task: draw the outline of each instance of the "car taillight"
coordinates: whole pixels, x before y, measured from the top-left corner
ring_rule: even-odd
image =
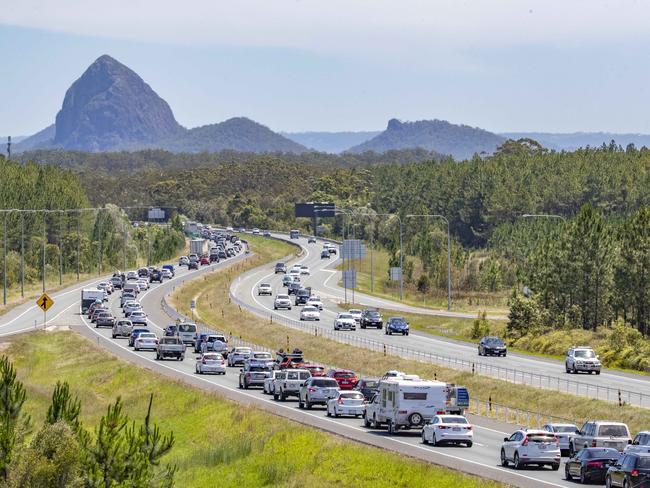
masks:
[[[466,426],[465,428],[468,430],[472,430],[472,426]]]
[[[446,426],[442,425],[438,425],[438,429],[439,429],[443,430],[449,428]]]
[[[445,411],[439,410],[435,412],[437,413],[435,414],[441,415],[445,413]]]
[[[398,413],[401,414],[405,414],[409,412],[406,410],[399,410]]]
[[[315,388],[311,387],[309,387],[308,390],[310,392],[315,392],[316,390]]]
[[[601,461],[588,461],[587,464],[587,468],[602,468],[603,466],[603,462]]]
[[[630,476],[637,477],[639,473],[637,469],[633,469],[630,474]]]
[[[592,447],[597,447],[597,443],[595,439],[593,440],[592,441]]]
[[[338,400],[338,404],[342,405],[344,402],[342,397],[339,397]]]
[[[553,440],[554,444],[559,444],[559,440],[557,436],[555,436]]]
[[[204,358],[201,360],[202,364],[206,364],[206,359]]]
[[[522,443],[522,446],[527,446],[529,441],[527,436]]]

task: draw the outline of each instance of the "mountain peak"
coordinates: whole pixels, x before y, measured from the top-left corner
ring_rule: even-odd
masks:
[[[98,151],[110,148],[126,149],[152,143],[183,131],[176,121],[168,104],[153,91],[134,71],[107,54],[98,57],[73,84],[66,93],[62,107],[56,118],[56,131],[53,144],[71,149]]]

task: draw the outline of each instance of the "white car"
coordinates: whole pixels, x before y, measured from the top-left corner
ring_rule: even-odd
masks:
[[[272,370],[271,375],[264,380],[263,389],[264,394],[272,395],[275,390],[275,383],[277,375],[281,373],[281,370]]]
[[[307,305],[301,310],[300,316],[301,321],[311,320],[320,321],[320,314],[319,309],[313,306]]]
[[[342,415],[347,415],[359,417],[363,416],[365,408],[365,403],[363,393],[356,391],[339,391],[337,397],[330,399],[327,403],[327,416],[331,416],[338,417]]]
[[[161,276],[165,279],[171,279],[173,276],[170,270],[165,268],[164,267],[161,271]]]
[[[136,280],[138,279],[138,275],[136,271],[129,271],[126,276],[126,280],[128,281],[132,280]]]
[[[297,268],[292,268],[288,273],[288,275],[295,279],[296,277],[299,278],[300,278],[301,272],[300,273],[300,268],[296,269]]]
[[[149,289],[150,285],[148,280],[146,279],[139,279],[135,282],[137,283],[141,290],[145,290]]]
[[[276,310],[280,308],[284,308],[290,310],[291,310],[292,307],[291,302],[289,295],[281,294],[276,296],[274,303],[274,309]]]
[[[311,296],[308,300],[305,305],[307,306],[311,306],[315,307],[319,310],[323,311],[323,304],[320,298],[315,296]]]
[[[650,453],[650,431],[640,431],[634,438],[631,444],[627,445],[624,450],[624,454],[636,452],[637,453]]]
[[[107,294],[111,294],[113,290],[113,288],[109,283],[105,282],[100,282],[96,287],[97,289],[105,291]]]
[[[229,352],[227,360],[229,367],[233,367],[239,364],[242,364],[252,356],[253,352],[250,347],[235,347]]]
[[[127,315],[135,311],[142,310],[142,305],[137,302],[133,301],[129,301],[124,304],[123,311],[125,315]]]
[[[196,363],[195,370],[197,374],[212,373],[226,375],[226,364],[222,355],[218,353],[205,353],[196,358]]]
[[[358,309],[352,309],[348,310],[348,312],[355,320],[358,326],[359,325],[360,325],[362,313],[362,310]]]
[[[473,429],[471,425],[464,416],[458,415],[437,415],[432,418],[430,422],[423,427],[422,434],[422,444],[432,443],[434,446],[447,443],[460,444],[464,444],[468,447],[471,447],[473,443]]]
[[[569,451],[570,449],[571,440],[575,435],[579,428],[575,424],[565,423],[550,423],[543,426],[542,429],[555,434],[558,439],[561,451]]]
[[[127,318],[131,321],[134,326],[139,325],[148,326],[148,321],[147,316],[145,312],[141,310],[137,310],[128,314]]]
[[[515,432],[509,437],[504,438],[500,453],[501,465],[506,468],[511,461],[516,469],[520,469],[527,464],[533,464],[541,466],[546,465],[550,465],[555,472],[559,469],[561,458],[561,453],[559,443],[554,433],[535,429],[522,429]]]
[[[273,289],[272,291],[272,286],[268,283],[261,283],[258,287],[258,296],[265,295],[272,295]]]
[[[260,234],[260,230],[258,228],[254,228],[252,231],[253,236],[254,235],[258,235]]]
[[[352,315],[346,312],[342,312],[337,314],[337,316],[334,321],[334,330],[356,330],[356,322]]]
[[[308,266],[304,265],[303,264],[300,268],[300,274],[303,275],[310,275],[310,271]]]
[[[187,266],[189,263],[189,258],[186,256],[181,256],[179,259],[179,266]]]
[[[155,333],[147,332],[142,332],[137,337],[134,342],[134,350],[137,351],[145,349],[156,350],[158,343],[158,339]]]

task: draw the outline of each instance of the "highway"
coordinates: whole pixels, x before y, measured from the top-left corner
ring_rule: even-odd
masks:
[[[622,399],[634,405],[650,408],[650,379],[644,376],[604,369],[600,376],[585,374],[570,375],[565,373],[563,362],[508,352],[508,357],[479,357],[475,345],[428,334],[414,330],[407,336],[389,336],[376,329],[358,329],[354,332],[340,332],[341,336],[353,334],[358,337],[402,347],[425,354],[432,354],[464,361],[469,369],[473,362],[480,373],[503,379],[507,378],[533,386],[612,401],[618,401],[618,389],[622,391]],[[312,287],[313,293],[319,295],[324,303],[320,322],[308,323],[312,331],[315,326],[332,333],[334,317],[344,299],[344,291],[338,284],[341,274],[334,269],[339,259],[321,259],[320,254],[324,241],[319,240],[316,244],[308,244],[306,238],[290,240],[285,234],[272,234],[276,238],[286,240],[302,247],[304,251],[300,259],[292,261],[309,266],[311,275],[302,277],[303,285]],[[271,314],[298,322],[301,307],[297,306],[289,310],[273,310],[273,296],[257,296],[257,286],[261,283],[270,283],[275,293],[287,293],[281,283],[283,274],[274,274],[274,262],[248,272],[232,284],[231,293],[259,314],[267,316]],[[430,314],[449,313],[417,308],[355,292],[355,305],[348,305],[348,308],[376,307],[419,314],[423,310]],[[396,352],[412,359],[412,355]],[[348,302],[351,298],[351,293],[348,289]]]
[[[477,417],[469,419],[475,426],[475,440],[473,448],[455,447],[432,447],[421,445],[419,433],[404,431],[392,438],[383,430],[376,431],[364,428],[360,419],[327,418],[324,409],[315,408],[311,411],[298,410],[296,401],[276,402],[258,390],[241,390],[237,388],[238,368],[230,368],[226,376],[195,375],[194,371],[195,355],[188,353],[184,361],[156,361],[153,352],[144,351],[136,352],[129,348],[126,339],[111,339],[110,328],[96,328],[79,311],[81,289],[99,281],[99,279],[82,283],[52,295],[55,304],[50,311],[47,326],[68,326],[81,333],[109,351],[133,363],[204,389],[215,391],[238,402],[254,405],[273,413],[347,438],[378,447],[391,450],[426,461],[522,487],[568,486],[562,478],[561,472],[554,472],[549,469],[527,469],[520,471],[501,467],[498,462],[499,448],[503,437],[511,433],[512,427],[490,420]],[[175,277],[161,284],[156,284],[140,295],[139,299],[149,316],[151,328],[160,335],[164,327],[172,322],[161,306],[162,299],[185,281],[197,278],[205,273],[243,258],[242,255],[220,263],[189,272],[184,268],[179,269]],[[26,304],[13,310],[0,320],[0,336],[42,329],[43,313],[33,304]],[[114,314],[118,317],[122,316],[119,304],[119,292],[110,296],[109,303]]]

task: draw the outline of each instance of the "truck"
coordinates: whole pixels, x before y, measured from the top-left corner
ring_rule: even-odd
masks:
[[[204,239],[190,239],[190,253],[198,255],[200,257],[208,253],[208,242]]]
[[[156,359],[161,360],[172,357],[178,360],[184,360],[185,354],[186,346],[177,335],[170,337],[164,337],[160,338],[156,349]]]
[[[97,301],[101,301],[103,302],[106,298],[106,291],[95,288],[89,288],[87,289],[82,289],[81,294],[81,310],[82,314],[86,313],[91,304]]]
[[[285,401],[287,397],[292,396],[299,397],[301,387],[302,387],[305,381],[311,377],[311,373],[305,369],[284,369],[281,374],[276,377],[275,388],[273,392],[273,396],[274,400]]]
[[[424,380],[415,377],[411,379],[407,377],[396,377],[388,379],[383,379],[379,382],[378,390],[366,407],[364,414],[364,424],[368,427],[380,428],[384,423],[388,428],[388,434],[393,435],[400,429],[413,429],[421,428],[436,415],[445,414],[457,414],[462,415],[469,404],[469,396],[466,388],[438,381]]]
[[[290,239],[299,239],[300,237],[300,231],[295,229],[291,229],[293,230],[290,230]]]

